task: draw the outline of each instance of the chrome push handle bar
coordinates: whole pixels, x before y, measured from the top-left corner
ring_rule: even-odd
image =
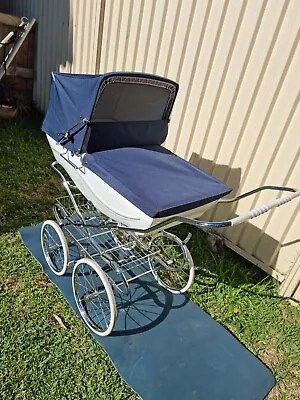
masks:
[[[289,194],[282,197],[274,200],[257,208],[253,209],[242,215],[234,218],[230,220],[231,224],[231,226],[237,225],[248,220],[252,219],[265,213],[275,208],[287,203],[300,196],[300,190],[296,191],[296,190],[291,194]]]
[[[287,191],[291,193],[254,209],[253,209],[242,215],[228,220],[222,221],[210,222],[187,218],[188,217],[177,216],[171,217],[145,230],[130,228],[115,224],[111,221],[107,221],[109,226],[114,225],[116,228],[129,230],[146,234],[160,229],[167,225],[178,222],[185,223],[198,227],[206,227],[217,228],[234,226],[251,219],[263,214],[286,203],[291,201],[296,198],[300,197],[300,191],[289,187],[277,186],[263,186],[243,194],[232,199],[226,199],[219,201],[222,203],[232,203],[256,193],[269,189],[270,190],[274,190]]]
[[[140,229],[132,228],[122,225],[117,222],[110,219],[104,222],[105,226],[109,228],[118,228],[122,230],[131,231],[139,233],[147,234],[161,229],[168,225],[175,223],[186,223],[198,227],[206,227],[217,228],[233,226],[237,225],[241,223],[259,216],[271,210],[289,202],[296,198],[300,197],[300,191],[290,187],[278,186],[262,186],[240,195],[233,198],[219,200],[219,203],[232,203],[249,196],[260,192],[266,190],[286,191],[291,193],[248,211],[247,213],[228,220],[211,222],[198,220],[180,216],[173,216],[147,229]],[[63,184],[69,195],[76,211],[81,218],[82,221],[86,221],[80,212],[72,193],[70,187],[73,187],[65,177],[62,172],[55,167],[59,163],[56,161],[50,166],[58,173],[62,180]]]

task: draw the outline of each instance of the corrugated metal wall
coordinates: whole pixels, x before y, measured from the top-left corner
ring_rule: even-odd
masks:
[[[202,167],[240,192],[265,184],[300,186],[300,145],[299,124],[300,120],[299,97],[300,82],[299,77],[300,53],[299,42],[300,4],[298,0],[285,1],[237,0],[233,1],[215,0],[129,1],[106,1],[100,71],[115,70],[140,70],[163,75],[180,82],[180,91],[172,117],[169,136],[165,145],[180,155]],[[239,247],[245,256],[283,279],[291,269],[300,253],[300,203],[296,202],[236,228],[229,228],[223,232],[233,245]],[[221,206],[207,217],[222,219],[234,214],[239,214],[271,199],[279,193],[265,194],[241,201],[237,208]]]
[[[14,0],[11,12],[37,17],[39,28],[36,97],[39,106],[45,109],[50,71],[54,69],[76,72],[103,72],[111,70],[128,70],[145,71],[166,76],[180,82],[180,90],[173,114],[166,146],[232,186],[235,192],[243,192],[257,186],[269,184],[300,186],[300,142],[299,127],[300,119],[299,96],[300,83],[299,76],[300,54],[299,42],[300,0],[146,0],[70,0],[70,4],[62,1]],[[243,225],[223,231],[230,246],[281,280],[287,277],[281,292],[290,295],[300,294],[300,232],[300,205],[298,200]],[[241,213],[273,198],[277,193],[266,193],[241,201],[237,207],[221,206],[205,217],[218,219]]]

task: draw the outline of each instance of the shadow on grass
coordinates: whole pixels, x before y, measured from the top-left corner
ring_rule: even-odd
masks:
[[[220,286],[229,286],[234,289],[234,293],[237,295],[244,292],[254,296],[283,299],[278,293],[278,287],[279,283],[265,272],[255,266],[228,248],[221,242],[217,246],[211,244],[209,235],[199,229],[185,225],[182,225],[172,228],[172,232],[176,234],[183,239],[186,237],[189,232],[193,234],[188,244],[191,253],[195,264],[195,281],[197,289],[192,287],[191,292],[195,291],[199,295],[204,295],[217,289],[220,290]]]

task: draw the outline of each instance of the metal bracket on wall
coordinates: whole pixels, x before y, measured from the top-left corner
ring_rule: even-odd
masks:
[[[15,35],[16,39],[12,47],[9,51],[5,58],[0,67],[0,80],[1,80],[17,53],[35,23],[36,20],[33,18],[29,20],[25,17],[21,17],[20,23],[18,27],[22,31],[16,35],[16,33],[12,31],[1,41],[0,47],[4,46],[8,44],[12,41]]]

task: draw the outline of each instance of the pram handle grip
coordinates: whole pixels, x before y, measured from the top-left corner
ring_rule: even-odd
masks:
[[[288,202],[289,202],[295,198],[300,196],[300,189],[299,191],[295,191],[295,192],[274,200],[257,208],[253,209],[242,215],[234,218],[230,220],[231,224],[231,226],[237,225],[248,220],[252,219],[265,213],[269,211],[274,208],[278,207]]]

